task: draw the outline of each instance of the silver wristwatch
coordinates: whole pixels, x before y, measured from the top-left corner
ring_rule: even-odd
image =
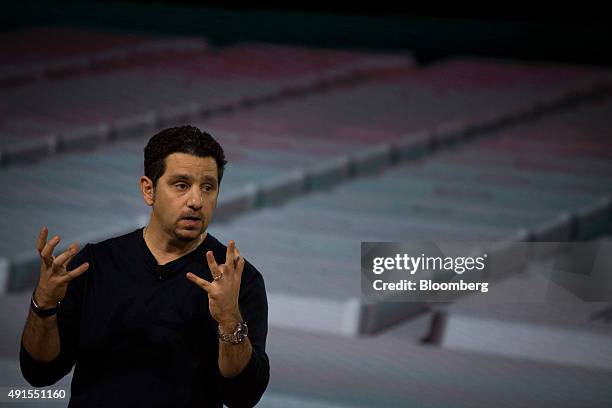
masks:
[[[239,344],[243,342],[247,338],[248,334],[248,329],[247,324],[243,322],[237,323],[233,333],[228,334],[222,332],[220,325],[218,328],[218,337],[220,340],[234,344]]]

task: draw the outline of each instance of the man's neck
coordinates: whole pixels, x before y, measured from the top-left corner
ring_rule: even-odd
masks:
[[[198,239],[191,241],[182,241],[173,239],[166,234],[152,226],[151,223],[143,228],[143,237],[146,244],[160,265],[165,264],[181,257],[186,254],[190,253],[202,243],[208,233],[206,232],[200,235]]]

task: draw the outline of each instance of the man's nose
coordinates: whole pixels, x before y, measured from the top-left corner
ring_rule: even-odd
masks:
[[[194,187],[190,193],[188,204],[189,207],[197,209],[201,208],[203,204],[203,192],[199,189]]]

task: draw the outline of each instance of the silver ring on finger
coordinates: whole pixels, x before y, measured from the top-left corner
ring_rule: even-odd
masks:
[[[216,281],[220,280],[223,276],[223,272],[222,272],[218,275],[213,277],[213,280]]]

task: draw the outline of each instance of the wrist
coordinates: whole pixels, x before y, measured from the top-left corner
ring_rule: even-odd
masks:
[[[56,307],[60,302],[47,296],[45,296],[43,290],[42,292],[38,286],[32,295],[33,299],[37,306],[41,309],[51,309]]]
[[[246,340],[248,336],[248,325],[244,322],[237,322],[230,332],[225,330],[227,329],[222,329],[220,325],[218,328],[218,338],[223,342],[234,344],[239,344]]]
[[[37,303],[34,292],[31,298],[30,305],[31,311],[39,317],[44,319],[48,318],[57,314],[59,310],[59,302],[57,303],[51,308],[43,307]]]
[[[242,316],[238,313],[233,313],[218,320],[218,325],[220,330],[225,333],[231,333],[234,331],[237,324],[243,322]]]

